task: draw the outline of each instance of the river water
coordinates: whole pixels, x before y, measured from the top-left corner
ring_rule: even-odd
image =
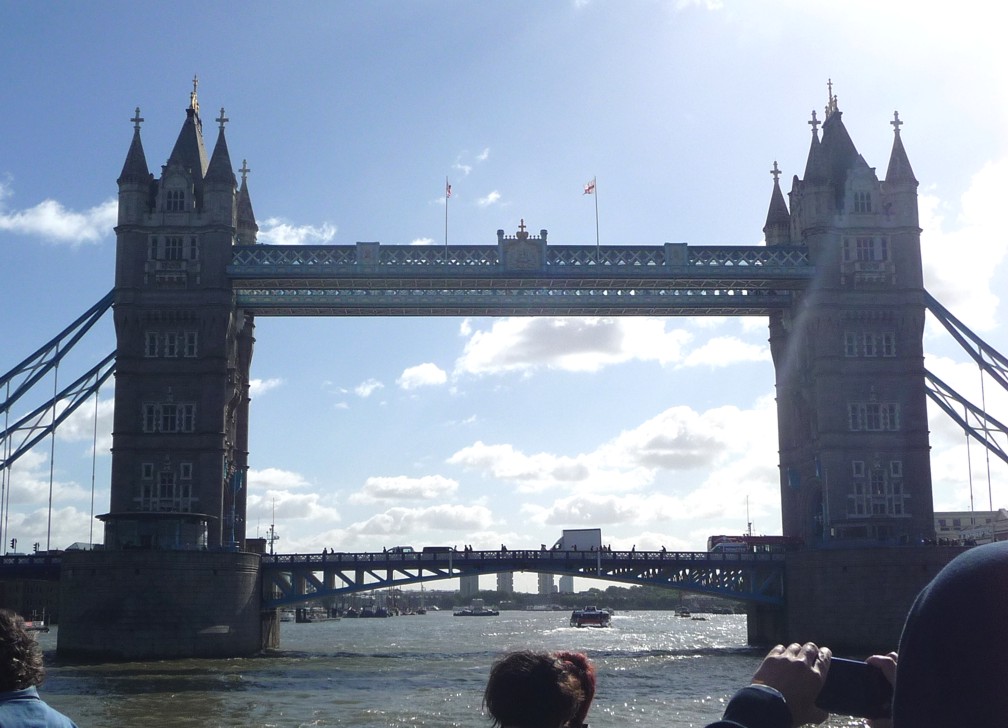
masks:
[[[445,611],[381,619],[350,619],[306,624],[282,623],[280,651],[263,657],[222,660],[182,660],[93,665],[60,663],[55,657],[56,630],[38,636],[47,662],[47,680],[39,690],[45,700],[74,719],[81,728],[121,728],[132,726],[279,728],[309,726],[338,726],[416,728],[491,725],[481,710],[482,691],[493,659],[510,648],[565,649],[586,652],[598,668],[598,691],[589,719],[593,728],[628,726],[655,728],[702,726],[720,716],[726,699],[749,679],[764,653],[745,646],[745,616],[709,614],[706,621],[686,619],[664,611],[635,611],[614,615],[611,629],[569,628],[567,612],[502,611],[499,617],[457,618]],[[833,717],[827,726],[860,726],[861,722]]]

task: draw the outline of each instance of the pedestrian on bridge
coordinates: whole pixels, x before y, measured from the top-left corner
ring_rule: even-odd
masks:
[[[34,637],[26,628],[23,618],[10,610],[0,608],[0,725],[4,728],[78,728],[71,720],[42,701],[37,691],[37,686],[42,683],[44,676],[41,652]]]

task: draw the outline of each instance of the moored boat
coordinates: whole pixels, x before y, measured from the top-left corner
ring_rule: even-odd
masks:
[[[474,599],[471,605],[455,611],[453,616],[498,616],[500,611],[485,607],[482,599]]]
[[[593,605],[589,605],[582,609],[574,610],[570,618],[570,626],[575,627],[583,627],[587,626],[598,627],[608,627],[611,623],[611,614],[610,610],[600,609]]]

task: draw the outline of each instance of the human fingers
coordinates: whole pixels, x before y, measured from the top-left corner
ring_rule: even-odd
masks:
[[[799,655],[809,666],[813,666],[821,659],[822,652],[818,646],[813,642],[807,642],[800,647]]]
[[[873,655],[865,659],[867,663],[880,669],[891,685],[895,685],[897,664],[898,656],[894,651],[885,655]]]

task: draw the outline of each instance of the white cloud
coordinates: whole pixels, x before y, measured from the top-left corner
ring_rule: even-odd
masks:
[[[398,386],[405,391],[425,386],[436,386],[444,384],[447,380],[446,372],[433,363],[425,363],[405,369],[397,381]]]
[[[700,412],[684,406],[672,407],[630,430],[625,431],[590,452],[573,455],[561,455],[543,452],[527,454],[508,444],[488,444],[480,441],[456,451],[446,462],[477,472],[481,477],[512,482],[519,492],[535,492],[553,488],[569,489],[575,485],[582,496],[640,491],[662,481],[669,487],[687,494],[694,488],[711,487],[711,492],[700,499],[717,511],[724,496],[746,483],[776,482],[776,414],[773,397],[766,396],[749,411],[728,405]],[[706,471],[707,486],[697,486]],[[726,480],[718,475],[726,472],[731,474]]]
[[[698,366],[721,367],[743,362],[760,361],[770,361],[770,353],[769,348],[766,344],[758,345],[745,342],[735,337],[715,337],[706,341],[699,347],[690,351],[683,361],[683,366]]]
[[[270,378],[268,379],[254,378],[249,380],[250,392],[250,396],[255,397],[263,394],[284,384],[283,378]]]
[[[337,227],[329,223],[324,223],[318,227],[309,225],[295,226],[288,223],[280,218],[272,217],[261,223],[257,238],[260,243],[282,245],[327,244],[336,236]]]
[[[112,445],[111,437],[114,408],[114,398],[99,399],[97,410],[97,423],[95,421],[95,408],[93,400],[83,403],[57,428],[57,437],[61,440],[71,442],[93,442],[97,425],[97,448],[99,453],[107,454]]]
[[[82,212],[70,211],[54,199],[47,199],[30,208],[10,211],[4,209],[3,200],[11,195],[9,185],[0,183],[0,230],[41,238],[46,242],[68,244],[75,246],[86,243],[93,243],[112,238],[118,215],[118,202],[113,197]]]
[[[490,152],[489,146],[477,155],[476,159],[481,162],[487,160],[489,156]]]
[[[498,202],[501,198],[501,195],[496,189],[482,198],[478,198],[476,202],[479,207],[488,207]]]
[[[452,535],[474,529],[488,527],[493,521],[492,513],[487,507],[480,505],[458,505],[445,504],[413,509],[399,507],[391,508],[364,521],[352,524],[347,530],[349,536],[376,535],[387,535],[404,536],[429,530],[445,531]]]
[[[426,237],[421,238],[417,238],[411,241],[410,245],[419,246],[427,246],[432,245],[436,242],[432,238]]]
[[[932,193],[922,194],[919,199],[920,225],[924,231],[921,235],[925,288],[956,316],[975,330],[991,330],[998,319],[999,296],[993,289],[995,275],[1001,268],[1008,250],[1005,245],[1001,211],[1004,199],[1008,198],[1008,158],[986,164],[972,179],[969,187],[961,197],[958,216],[950,222],[945,219],[951,208]]]
[[[471,320],[463,320],[459,333],[470,338],[455,365],[454,374],[484,375],[511,372],[529,372],[539,368],[575,372],[595,372],[607,367],[631,361],[653,361],[665,366],[690,367],[722,367],[744,362],[770,361],[769,349],[764,342],[752,343],[731,335],[706,339],[696,348],[689,350],[695,336],[684,328],[668,329],[669,319],[641,317],[612,318],[570,317],[515,317],[493,320],[490,330],[476,330]],[[742,332],[766,340],[766,329],[758,327],[742,327]]]
[[[463,335],[470,331],[470,338],[455,365],[455,372],[478,375],[530,370],[541,367],[569,371],[593,372],[607,366],[635,359],[656,360],[664,364],[681,360],[683,346],[690,341],[691,335],[680,329],[665,331],[665,321],[655,318],[589,318],[585,317],[529,318],[515,318],[495,319],[489,330],[472,330],[472,322],[467,322],[462,329]]]
[[[247,484],[250,490],[287,490],[303,488],[312,485],[300,475],[301,474],[276,468],[270,468],[260,469],[250,468],[247,477]]]
[[[455,493],[458,489],[458,481],[438,475],[430,475],[417,478],[404,476],[372,477],[368,478],[363,489],[359,492],[351,495],[349,501],[355,503],[372,503],[377,501],[401,499],[414,500],[427,500],[442,499]]]
[[[369,379],[356,386],[354,389],[354,393],[361,398],[366,398],[384,387],[383,383],[373,378],[369,378]]]

